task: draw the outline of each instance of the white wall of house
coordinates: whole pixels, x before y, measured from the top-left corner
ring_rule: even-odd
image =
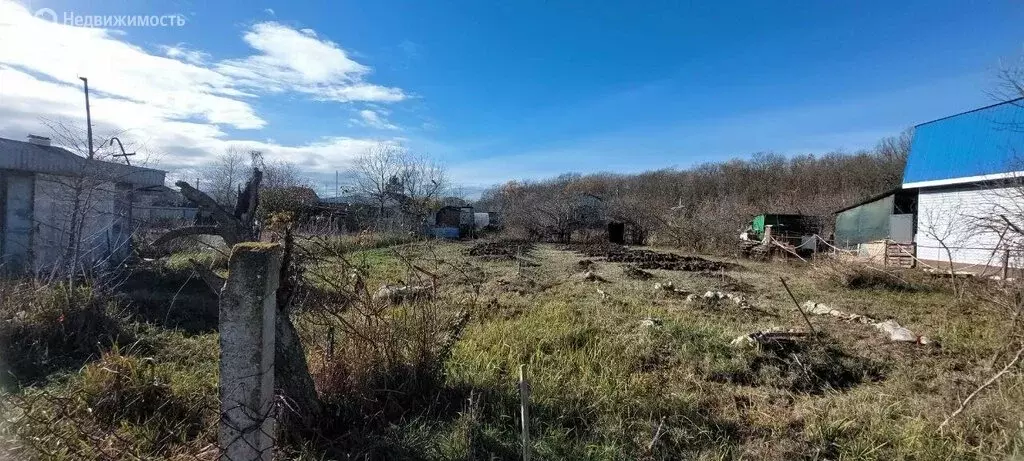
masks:
[[[998,267],[1002,265],[1006,248],[1011,247],[1006,239],[1015,235],[1012,231],[1006,232],[1006,226],[999,216],[1003,215],[1012,221],[1018,221],[1024,218],[1024,188],[979,186],[969,187],[920,189],[918,206],[918,224],[915,238],[918,259],[948,263],[951,258],[954,263],[974,265],[985,265]],[[1011,267],[1022,267],[1021,260],[1024,255],[1011,253],[1010,263]]]
[[[34,267],[37,272],[49,270],[56,264],[66,264],[66,254],[69,243],[75,194],[75,178],[42,174],[36,174],[35,181],[33,220],[35,225],[33,239]],[[109,182],[93,181],[85,185],[79,195],[85,215],[83,224],[80,254],[84,260],[93,262],[106,257],[112,247],[117,248],[119,244],[114,226],[117,221],[115,210],[115,185]]]

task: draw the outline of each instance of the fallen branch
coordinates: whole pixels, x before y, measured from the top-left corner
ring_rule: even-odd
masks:
[[[986,381],[963,400],[958,408],[952,413],[940,424],[939,428],[940,434],[951,420],[964,411],[969,403],[983,390],[994,383],[1004,375],[1008,373],[1019,361],[1024,353],[1024,344],[1017,350],[1014,357],[1001,370]]]
[[[211,225],[200,225],[173,229],[162,235],[154,241],[152,245],[159,247],[173,240],[187,236],[208,235],[216,235],[218,232],[218,227]]]
[[[199,275],[206,285],[213,293],[216,296],[220,297],[220,291],[223,289],[226,279],[218,275],[210,268],[203,265],[195,259],[189,258],[189,262],[193,267],[195,273]]]

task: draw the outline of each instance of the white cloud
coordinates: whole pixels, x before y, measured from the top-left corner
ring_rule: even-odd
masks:
[[[372,101],[389,102],[400,101],[406,97],[402,90],[371,84],[364,81],[364,77],[369,74],[370,68],[351,59],[346,51],[333,42],[320,39],[312,29],[297,30],[275,22],[266,22],[252,26],[243,38],[249,45],[261,53],[247,58],[222,61],[215,67],[219,72],[232,77],[241,84],[253,88],[263,88],[274,92],[291,91],[309,94],[319,99],[343,102],[356,101]]]
[[[271,8],[267,8],[263,11],[267,14],[273,16],[277,15],[276,14],[275,10]]]
[[[390,102],[405,99],[403,90],[376,85],[365,80],[372,69],[351,59],[337,44],[317,36],[313,30],[300,31],[277,23],[259,23],[247,30],[241,38],[254,49],[253,55],[237,59],[215,61],[208,53],[181,45],[157,46],[153,52],[126,42],[122,32],[95,28],[78,28],[35,18],[25,7],[7,0],[0,0],[0,92],[0,136],[21,139],[28,133],[47,134],[47,130],[41,119],[62,120],[85,127],[80,75],[89,77],[93,121],[97,133],[125,132],[120,136],[153,153],[164,153],[161,168],[184,168],[204,164],[212,155],[232,146],[262,150],[268,158],[292,160],[308,171],[328,172],[341,167],[376,141],[335,136],[292,145],[242,139],[232,130],[262,130],[268,122],[258,114],[254,104],[262,96],[281,93],[300,94],[312,100]],[[254,139],[268,139],[269,133],[253,134]]]
[[[187,48],[182,44],[174,46],[159,45],[159,47],[164,53],[168,57],[184,61],[192,64],[201,65],[205,63],[210,57],[208,53],[201,51]]]
[[[385,118],[388,112],[381,110],[377,111],[368,109],[359,110],[360,119],[351,119],[351,121],[357,124],[377,129],[398,130],[398,126],[391,123]]]

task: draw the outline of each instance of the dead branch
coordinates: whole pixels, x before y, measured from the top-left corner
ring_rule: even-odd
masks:
[[[201,263],[194,259],[190,258],[189,261],[196,272],[214,294],[219,297],[225,283],[226,279],[221,277],[215,273],[211,269],[204,266]]]
[[[942,422],[939,427],[941,433],[951,420],[964,411],[969,403],[983,390],[994,383],[1004,375],[1010,372],[1013,367],[1018,363],[1024,353],[1024,344],[1022,344],[1012,359],[998,372],[982,384],[962,401],[959,407]]]
[[[231,220],[232,216],[225,211],[215,200],[205,193],[196,189],[184,181],[178,181],[174,184],[178,186],[183,196],[188,199],[194,202],[202,209],[209,211],[213,217],[218,223]]]
[[[192,226],[174,229],[171,230],[157,238],[153,243],[153,246],[161,246],[173,240],[184,237],[202,235],[216,235],[218,231],[217,226],[207,225],[202,225],[200,226]]]
[[[258,192],[262,177],[262,173],[259,168],[253,168],[251,176],[247,182],[244,190],[238,197],[233,214],[228,212],[225,208],[205,193],[196,189],[183,180],[175,183],[180,189],[183,196],[194,202],[202,209],[210,213],[217,224],[213,226],[195,226],[172,230],[156,240],[160,245],[181,237],[199,235],[217,235],[223,238],[227,245],[232,246],[240,242],[256,240],[257,235],[255,220],[255,214],[259,201]]]

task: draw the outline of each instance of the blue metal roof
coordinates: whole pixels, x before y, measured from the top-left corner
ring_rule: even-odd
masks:
[[[1024,99],[1017,99],[924,123],[916,126],[903,181],[905,185],[930,181],[942,181],[946,183],[956,183],[958,179],[1012,172],[1024,170]]]

